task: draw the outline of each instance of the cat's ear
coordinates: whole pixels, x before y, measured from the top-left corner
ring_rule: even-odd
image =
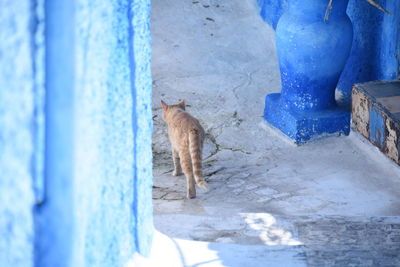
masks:
[[[162,100],[161,99],[161,103],[163,111],[166,111],[168,107],[168,105]]]
[[[184,111],[185,109],[185,101],[182,99],[181,99],[178,104]]]

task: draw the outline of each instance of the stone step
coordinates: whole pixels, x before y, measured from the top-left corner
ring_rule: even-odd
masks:
[[[147,259],[136,254],[131,262],[126,265],[128,267],[195,267],[245,267],[249,266],[254,267],[264,267],[268,266],[281,267],[300,267],[307,266],[305,255],[300,247],[280,246],[271,247],[258,245],[243,245],[207,242],[180,239],[167,236],[159,232],[156,232],[153,241],[153,245],[150,256]]]
[[[154,214],[154,221],[156,229],[169,236],[179,238],[198,241],[230,243],[253,245],[289,245],[293,246],[298,245],[327,246],[355,245],[359,247],[382,246],[400,246],[400,216],[382,217],[361,217],[331,216],[279,216],[266,213],[241,213],[229,216],[177,214]]]
[[[360,84],[356,84],[352,90],[352,128],[366,138],[386,155],[400,165],[400,155],[399,151],[400,145],[399,139],[400,133],[400,81],[382,82],[384,81],[377,81]]]
[[[188,240],[215,243],[229,243],[247,246],[264,246],[269,249],[294,250],[303,252],[308,266],[400,266],[400,216],[386,217],[357,217],[335,216],[282,216],[265,213],[238,213],[240,214],[227,216],[221,215],[155,214],[154,220],[156,229],[170,237]]]
[[[296,234],[293,223],[281,218],[278,218],[267,213],[239,213],[241,214],[228,216],[177,214],[155,214],[154,217],[155,228],[168,236],[185,239],[199,241],[227,243],[250,245],[300,245],[301,243],[295,239]]]

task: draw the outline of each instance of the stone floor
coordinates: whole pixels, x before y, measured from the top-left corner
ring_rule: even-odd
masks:
[[[297,147],[265,123],[262,118],[265,94],[280,90],[280,78],[274,44],[274,31],[259,18],[255,0],[165,0],[152,2],[153,63],[154,177],[153,195],[155,228],[163,234],[157,234],[153,256],[164,262],[165,266],[400,266],[400,168],[354,132],[348,137],[330,137]],[[203,162],[204,173],[210,187],[208,191],[198,190],[197,199],[185,200],[185,177],[172,177],[172,163],[165,125],[162,120],[160,102],[161,98],[170,104],[184,98],[188,105],[187,110],[199,119],[207,133]],[[161,256],[156,248],[165,243],[177,247],[186,260],[174,261],[173,253]],[[197,249],[205,256],[198,258]]]

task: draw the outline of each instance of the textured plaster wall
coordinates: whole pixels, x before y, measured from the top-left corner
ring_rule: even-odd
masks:
[[[149,27],[149,1],[121,1],[117,0],[96,2],[85,0],[76,0],[78,9],[75,15],[76,23],[76,46],[75,125],[75,182],[74,189],[76,193],[74,197],[77,231],[76,249],[75,253],[78,265],[97,266],[122,266],[134,252],[138,250],[145,252],[149,249],[152,227],[151,184],[152,175],[151,170],[151,93]]]
[[[4,1],[0,2],[1,15],[0,20],[0,149],[0,266],[32,266],[33,260],[33,237],[34,239],[32,209],[34,205],[33,180],[33,171],[32,167],[34,151],[34,136],[32,130],[34,119],[34,103],[35,99],[33,62],[31,56],[32,35],[30,30],[31,16],[31,1]]]
[[[0,209],[0,266],[124,266],[136,251],[147,255],[150,247],[153,232],[151,193],[152,188],[151,115],[150,31],[149,27],[150,1],[138,0],[119,0],[95,1],[84,0],[22,1],[0,1],[0,36],[3,40],[0,44]]]
[[[392,17],[385,14],[370,5],[366,1],[360,0],[350,0],[347,12],[353,23],[354,31],[353,45],[351,53],[338,85],[339,89],[348,101],[350,97],[352,84],[356,83],[380,79],[388,80],[397,78],[399,74],[400,36],[399,34],[400,24],[400,1],[382,0],[377,2],[393,13]],[[260,13],[264,20],[275,28],[280,16],[285,11],[287,0],[258,0],[260,7]],[[335,5],[333,1],[333,9]]]

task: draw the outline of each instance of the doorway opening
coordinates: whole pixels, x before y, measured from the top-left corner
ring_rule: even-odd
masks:
[[[295,146],[263,121],[264,100],[266,95],[280,90],[280,76],[275,47],[275,31],[260,18],[257,1],[191,0],[170,0],[166,1],[152,1],[152,24],[153,56],[152,60],[153,90],[153,194],[154,222],[156,230],[166,235],[179,251],[185,265],[217,260],[227,264],[234,261],[231,266],[243,266],[240,257],[225,252],[226,246],[236,252],[243,246],[249,251],[254,250],[258,262],[252,266],[264,266],[272,256],[274,249],[281,248],[282,258],[301,265],[306,260],[318,260],[322,257],[315,252],[317,246],[323,245],[336,252],[335,241],[344,246],[354,225],[360,225],[360,239],[369,219],[374,216],[399,216],[391,188],[400,188],[400,173],[397,167],[381,158],[366,156],[371,153],[370,147],[353,134],[348,137],[334,137],[312,142],[304,146]],[[208,192],[197,188],[197,198],[186,200],[186,182],[184,176],[172,176],[173,166],[171,151],[166,125],[162,117],[161,99],[170,104],[177,104],[180,98],[185,100],[188,112],[199,120],[206,133],[203,154],[203,174],[209,185]],[[200,243],[217,254],[219,258],[197,258],[185,248],[198,247]],[[374,183],[378,177],[388,177],[381,186]],[[328,238],[338,231],[343,231],[342,237]],[[344,227],[336,229],[338,223]],[[309,250],[304,249],[304,245],[309,246]],[[251,257],[246,254],[242,258]]]

